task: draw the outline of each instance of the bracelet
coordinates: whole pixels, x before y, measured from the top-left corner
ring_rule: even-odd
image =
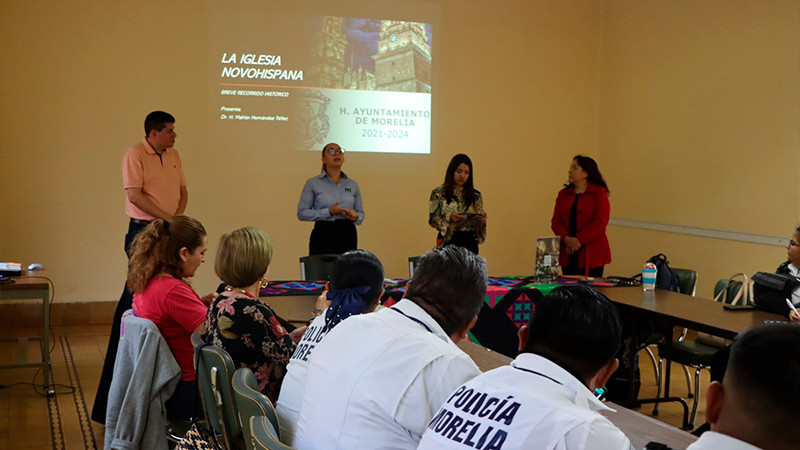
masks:
[[[314,308],[312,312],[312,313],[315,317],[319,316],[323,313],[323,309],[318,308]]]

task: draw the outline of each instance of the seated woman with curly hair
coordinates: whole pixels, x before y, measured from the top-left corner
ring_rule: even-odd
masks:
[[[160,219],[153,221],[137,235],[133,242],[129,264],[127,283],[133,293],[133,310],[136,316],[152,321],[159,329],[181,369],[181,377],[172,396],[165,404],[168,419],[186,419],[200,417],[202,413],[193,363],[194,354],[190,334],[195,331],[202,331],[206,307],[196,292],[185,281],[194,276],[200,265],[204,263],[207,244],[206,231],[200,222],[188,216],[174,216],[168,221]]]

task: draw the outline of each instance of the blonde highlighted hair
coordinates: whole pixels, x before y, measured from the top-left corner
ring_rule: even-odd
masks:
[[[130,250],[128,273],[128,288],[135,293],[141,293],[145,288],[152,277],[161,273],[165,273],[177,279],[183,279],[182,264],[180,257],[181,248],[185,248],[192,253],[202,245],[207,233],[202,224],[197,220],[187,216],[174,216],[168,221],[161,219],[154,220],[149,224],[135,237]]]
[[[272,242],[266,233],[255,227],[244,227],[226,233],[221,237],[215,261],[215,272],[222,281],[232,287],[241,288],[250,286],[257,282],[266,272],[271,261],[273,253]]]

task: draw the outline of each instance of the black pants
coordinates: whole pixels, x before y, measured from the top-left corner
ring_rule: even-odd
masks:
[[[309,245],[309,255],[326,254],[342,254],[348,251],[357,249],[357,232],[355,224],[349,220],[337,220],[333,221],[317,221],[311,234]]]
[[[129,223],[128,231],[125,236],[125,240],[124,249],[126,256],[128,255],[135,236],[139,234],[149,223],[141,221],[135,222],[132,219]]]
[[[469,250],[476,255],[480,254],[475,231],[455,231],[449,241],[443,243],[443,245],[453,245],[465,248]],[[438,239],[442,238],[441,233]]]
[[[123,288],[114,316],[100,381],[98,387],[91,415],[92,420],[101,424],[105,424],[108,395],[113,376],[113,372],[119,341],[121,320],[123,313],[132,307],[133,294],[127,287],[127,283]],[[125,253],[127,256],[134,238],[140,231],[146,227],[147,223],[137,223],[130,220],[128,231],[125,237]]]
[[[585,268],[580,268],[576,266],[569,265],[561,268],[563,275],[579,275],[583,276],[587,274]],[[600,266],[595,268],[590,268],[588,271],[588,276],[595,278],[602,278],[604,270],[604,266]]]
[[[203,416],[202,406],[201,404],[197,381],[186,381],[180,380],[173,393],[172,397],[165,402],[165,407],[168,419],[175,420],[185,420],[199,418]]]

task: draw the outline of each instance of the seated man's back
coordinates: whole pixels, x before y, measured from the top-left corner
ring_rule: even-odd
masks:
[[[588,440],[592,442],[592,449],[627,449],[630,445],[626,436],[605,418],[594,411],[609,409],[593,396],[578,380],[563,369],[541,356],[526,353],[517,357],[511,365],[495,369],[469,381],[452,394],[431,421],[420,444],[419,449],[459,448],[498,449],[539,448],[543,449],[582,448]]]
[[[706,392],[706,417],[711,425],[711,431],[707,431],[687,449],[696,450],[721,449],[756,450],[760,448],[772,450],[793,450],[798,448],[798,440],[794,433],[800,413],[800,326],[793,323],[777,323],[764,326],[757,326],[739,334],[730,349],[730,356],[722,382],[712,381]]]
[[[295,442],[296,447],[304,450],[355,449],[414,449],[434,413],[457,387],[480,373],[476,365],[454,342],[463,338],[476,319],[486,287],[486,274],[484,261],[462,248],[448,248],[435,250],[423,256],[408,289],[408,298],[391,307],[372,314],[351,317],[334,328],[317,347],[310,362]]]
[[[492,370],[469,381],[452,393],[428,425],[419,446],[420,450],[443,449],[501,449],[628,450],[632,446],[625,435],[597,411],[608,408],[593,395],[594,388],[602,387],[619,365],[614,356],[621,342],[621,322],[614,306],[602,295],[584,286],[559,287],[536,303],[529,325],[520,329],[520,354],[510,365]]]
[[[310,364],[295,446],[302,449],[363,448],[415,448],[431,417],[457,386],[480,373],[472,360],[449,339],[440,326],[411,301],[403,300],[395,306],[370,315],[352,317],[335,328],[317,348]]]

